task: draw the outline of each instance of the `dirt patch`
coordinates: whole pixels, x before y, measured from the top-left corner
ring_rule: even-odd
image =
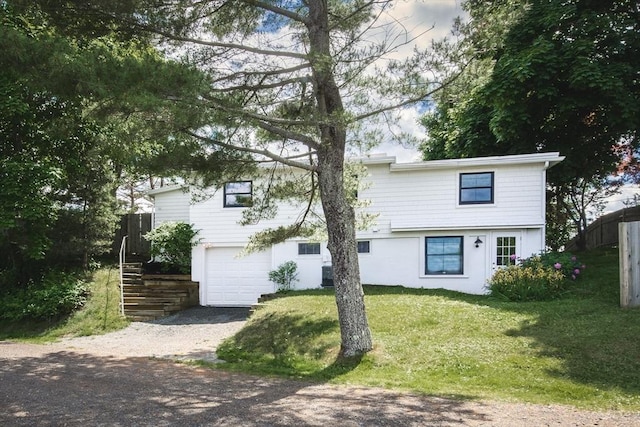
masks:
[[[221,341],[241,328],[247,316],[247,309],[215,309],[198,307],[154,322],[134,322],[124,330],[100,336],[67,339],[54,344],[38,345],[0,342],[0,425],[23,426],[66,425],[70,426],[109,425],[170,426],[174,425],[243,426],[499,426],[640,426],[640,413],[580,411],[574,408],[555,405],[533,405],[448,399],[371,388],[329,385],[282,379],[257,377],[177,364],[172,360],[201,359],[215,361],[215,349]]]

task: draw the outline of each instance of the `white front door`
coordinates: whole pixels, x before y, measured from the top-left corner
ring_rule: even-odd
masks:
[[[515,264],[517,258],[521,257],[521,248],[522,232],[513,232],[505,231],[503,232],[492,232],[491,235],[490,249],[491,253],[491,275],[498,269],[510,265]]]

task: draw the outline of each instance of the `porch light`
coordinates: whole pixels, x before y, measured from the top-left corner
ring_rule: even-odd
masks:
[[[478,248],[480,244],[484,243],[483,242],[479,237],[480,236],[478,236],[474,243],[476,248]]]

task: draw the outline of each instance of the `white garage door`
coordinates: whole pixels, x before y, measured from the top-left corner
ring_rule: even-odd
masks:
[[[240,257],[236,257],[242,248],[235,247],[231,248],[208,248],[206,255],[206,305],[221,306],[250,306],[256,303],[260,295],[273,292],[275,286],[268,280],[268,274],[271,269],[271,251],[269,250]]]

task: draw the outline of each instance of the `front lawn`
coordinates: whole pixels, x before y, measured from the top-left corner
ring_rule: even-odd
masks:
[[[588,267],[570,295],[562,299],[549,302],[511,303],[484,296],[472,296],[446,291],[420,290],[397,287],[365,287],[366,303],[375,349],[358,361],[335,361],[340,339],[333,293],[326,290],[294,292],[283,298],[272,300],[256,313],[241,332],[224,343],[218,351],[219,356],[228,361],[224,368],[264,374],[273,374],[336,383],[388,387],[451,397],[513,400],[537,403],[560,403],[585,408],[640,410],[640,310],[621,310],[618,304],[618,267],[616,250],[602,250],[579,256]]]

